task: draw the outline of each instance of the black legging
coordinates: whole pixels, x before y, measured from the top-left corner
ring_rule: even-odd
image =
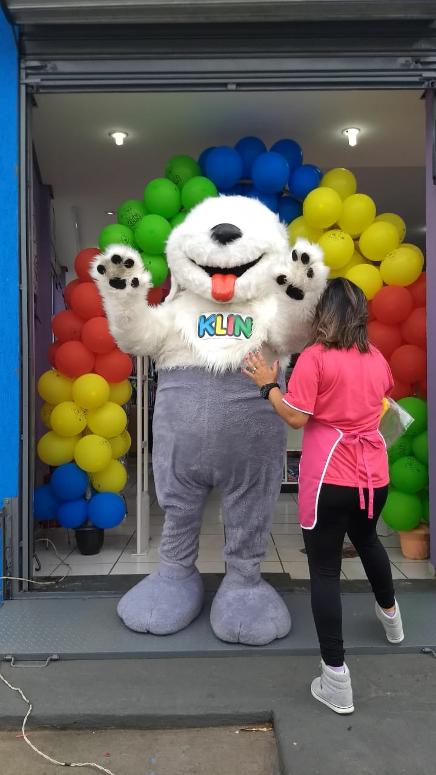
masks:
[[[343,542],[347,533],[361,560],[377,601],[382,608],[390,608],[395,604],[395,600],[391,569],[388,556],[376,533],[377,522],[386,500],[388,488],[377,488],[374,493],[374,518],[369,520],[367,509],[361,511],[358,489],[326,484],[321,487],[316,525],[312,530],[302,529],[309,563],[311,583],[311,597],[312,609],[319,640],[322,657],[325,663],[331,666],[342,666],[344,659],[344,652],[342,634],[342,610],[340,592],[340,578]],[[365,490],[365,503],[368,504],[368,492]]]

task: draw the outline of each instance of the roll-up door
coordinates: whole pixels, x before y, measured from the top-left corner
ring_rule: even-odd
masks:
[[[25,25],[21,31],[23,77],[29,85],[42,90],[99,90],[119,88],[125,90],[285,89],[416,88],[431,86],[436,80],[436,27],[425,19],[406,22],[353,22],[243,24],[103,25]]]

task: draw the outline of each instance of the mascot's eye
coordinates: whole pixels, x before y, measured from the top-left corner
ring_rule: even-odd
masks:
[[[298,259],[298,255],[296,250],[293,250],[291,256],[292,254],[292,258],[295,263]]]
[[[310,260],[310,258],[308,254],[304,252],[301,255],[301,260],[303,264],[308,264]]]

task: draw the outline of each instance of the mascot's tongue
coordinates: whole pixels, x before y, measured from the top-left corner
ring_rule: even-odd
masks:
[[[234,288],[237,278],[237,276],[233,274],[212,274],[212,296],[215,301],[228,301],[232,299],[234,294]]]

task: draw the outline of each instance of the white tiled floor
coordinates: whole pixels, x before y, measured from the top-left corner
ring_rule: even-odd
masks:
[[[156,569],[158,561],[158,550],[163,521],[163,514],[157,503],[152,503],[150,516],[151,534],[150,546],[147,555],[136,556],[134,502],[132,494],[128,492],[127,497],[130,513],[122,525],[106,532],[104,546],[99,554],[91,557],[82,555],[75,549],[74,534],[62,529],[53,529],[40,534],[50,538],[55,544],[59,554],[71,567],[68,575],[97,575],[146,574]],[[262,572],[278,573],[286,572],[294,579],[307,579],[309,575],[301,529],[298,523],[297,504],[295,495],[281,495],[273,518],[266,558],[262,565]],[[224,531],[219,514],[219,500],[213,495],[206,505],[200,536],[200,548],[197,566],[201,573],[225,573],[223,557]],[[418,579],[433,578],[429,563],[425,561],[410,561],[405,559],[401,552],[398,535],[394,533],[380,538],[390,557],[394,579],[414,578]],[[59,563],[52,548],[38,542],[36,547],[42,570],[35,572],[35,577],[52,575],[61,576],[67,572],[67,567]],[[342,578],[357,580],[366,578],[359,558],[342,560]]]

